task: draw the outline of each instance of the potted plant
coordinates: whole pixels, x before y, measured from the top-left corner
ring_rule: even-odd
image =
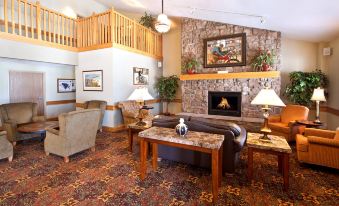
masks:
[[[158,91],[161,101],[166,103],[166,113],[165,111],[164,115],[169,115],[171,114],[168,112],[168,107],[169,103],[173,101],[175,98],[177,90],[179,86],[178,81],[179,83],[179,79],[178,76],[174,75],[171,76],[167,77],[165,77],[163,76],[159,78],[156,84],[155,85],[155,89]]]
[[[269,50],[266,50],[264,51],[260,49],[259,50],[253,59],[251,64],[255,71],[269,71],[270,69],[274,64],[274,60],[275,56],[273,52]]]
[[[145,14],[140,18],[139,23],[144,26],[153,30],[154,31],[156,31],[154,27],[155,18],[150,14],[149,15],[146,11]]]
[[[285,92],[286,97],[287,96],[288,100],[296,104],[298,104],[310,107],[312,104],[311,98],[313,93],[313,90],[318,87],[325,88],[327,88],[328,84],[328,79],[326,75],[320,70],[314,70],[316,71],[308,72],[300,72],[302,71],[291,72],[289,75],[290,79],[290,83],[287,86]]]
[[[198,61],[191,55],[183,59],[182,69],[183,73],[192,74],[196,73],[197,71],[197,67],[200,65]]]

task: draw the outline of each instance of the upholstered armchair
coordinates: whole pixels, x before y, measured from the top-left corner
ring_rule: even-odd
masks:
[[[39,116],[37,115],[38,107],[37,103],[33,103],[28,102],[24,103],[13,103],[0,105],[0,116],[2,124],[3,124],[3,128],[7,133],[8,140],[14,144],[12,145],[16,145],[16,142],[22,140],[29,138],[30,137],[26,136],[18,135],[17,131],[17,127],[21,125],[21,124],[25,124],[33,122],[45,121],[45,117],[43,116]]]
[[[91,148],[92,151],[95,151],[95,146],[96,136],[101,115],[101,109],[87,109],[60,114],[58,117],[59,121],[59,130],[53,129],[47,129],[46,134],[46,138],[44,142],[44,146],[46,155],[53,154],[64,157],[65,163],[69,162],[69,156],[84,150]]]
[[[9,162],[11,162],[13,158],[13,147],[11,143],[8,140],[6,136],[6,131],[0,131],[0,159],[8,158]]]
[[[339,130],[335,131],[306,128],[304,135],[298,134],[297,133],[296,138],[297,156],[299,161],[302,162],[324,166],[330,167],[334,168],[339,169]]]
[[[107,102],[106,101],[96,100],[90,100],[92,101],[88,101],[84,103],[84,109],[94,109],[96,108],[101,110],[101,114],[99,123],[98,130],[100,130],[102,133],[102,125],[105,112],[107,104]]]
[[[121,109],[124,122],[125,125],[127,125],[138,121],[139,111],[141,107],[142,106],[135,101],[126,101],[124,102],[119,102],[118,107]],[[142,114],[144,120],[149,121],[150,121],[153,119],[153,115],[147,110],[142,110],[141,112],[141,116]]]
[[[287,105],[287,106],[283,108],[280,115],[271,115],[268,120],[268,124],[270,129],[272,130],[272,134],[275,135],[284,136],[288,142],[293,141],[295,141],[295,136],[298,132],[299,130],[299,126],[295,124],[296,119],[297,120],[307,120],[308,118],[309,109],[307,107],[299,105]]]

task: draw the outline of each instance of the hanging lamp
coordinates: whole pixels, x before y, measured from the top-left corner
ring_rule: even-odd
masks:
[[[165,33],[169,31],[170,29],[171,23],[167,16],[167,15],[164,14],[164,5],[163,0],[162,1],[162,12],[159,16],[158,14],[157,20],[155,24],[155,29],[160,33]]]

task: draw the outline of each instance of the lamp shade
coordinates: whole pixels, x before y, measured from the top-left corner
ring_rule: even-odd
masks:
[[[142,102],[146,100],[149,100],[154,99],[151,95],[146,87],[138,87],[140,88],[136,88],[128,98],[128,100],[134,100],[138,102]]]
[[[286,106],[282,101],[278,95],[277,95],[273,89],[262,89],[253,100],[251,103],[253,105],[263,105],[274,106],[278,106],[282,107]]]
[[[169,31],[170,29],[171,23],[167,16],[168,15],[162,14],[160,14],[157,19],[157,22],[155,24],[155,28],[158,32],[163,33],[165,33]]]
[[[314,88],[313,96],[312,94],[311,100],[314,101],[326,101],[326,99],[324,93],[324,89],[322,89],[319,87],[315,89]]]

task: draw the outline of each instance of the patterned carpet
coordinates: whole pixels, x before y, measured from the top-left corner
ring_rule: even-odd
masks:
[[[138,149],[136,144],[132,155],[127,149],[127,133],[120,133],[103,133],[98,135],[96,152],[86,151],[70,157],[70,163],[65,164],[62,158],[53,155],[45,156],[42,143],[37,141],[29,141],[18,145],[15,149],[15,154],[13,162],[9,163],[5,160],[0,160],[0,205],[46,205],[50,206],[93,205],[169,205],[173,206],[188,205],[206,205],[211,203],[211,173],[207,170],[164,160],[160,163],[158,171],[153,172],[149,164],[148,175],[145,181],[140,181],[138,177]],[[339,179],[338,171],[309,165],[300,165],[293,155],[290,161],[290,189],[286,194],[282,189],[282,178],[277,172],[277,163],[275,157],[258,153],[254,156],[255,170],[254,181],[248,182],[246,178],[246,149],[244,149],[241,157],[242,161],[240,167],[234,175],[227,175],[223,179],[217,205],[339,205],[339,195],[338,191]]]

